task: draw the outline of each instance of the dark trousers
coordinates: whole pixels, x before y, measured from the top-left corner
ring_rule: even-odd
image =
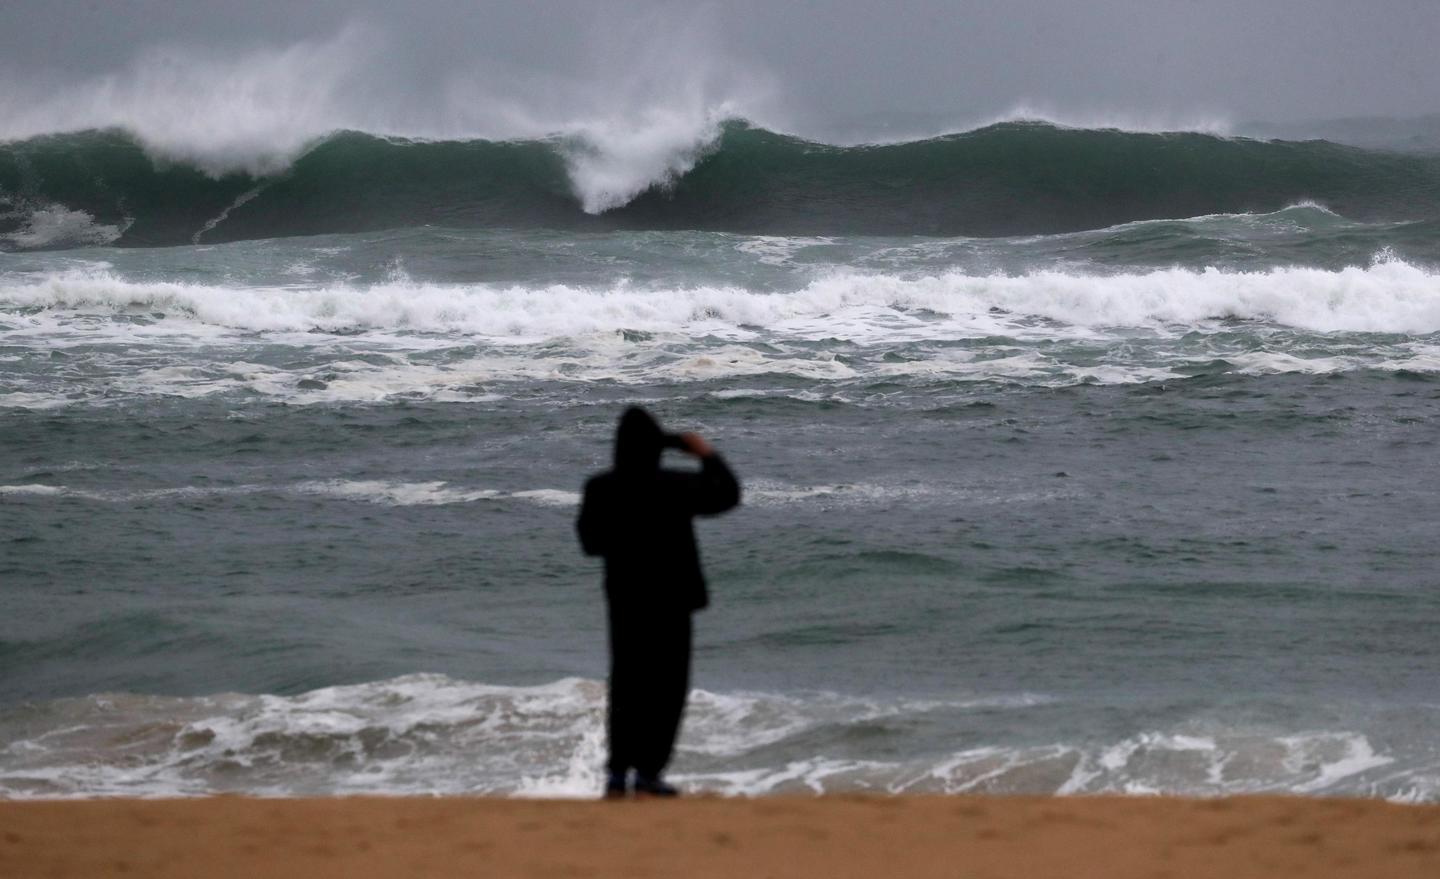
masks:
[[[618,775],[633,767],[639,774],[657,779],[671,758],[688,694],[692,631],[690,614],[684,611],[666,614],[630,613],[611,605],[609,626],[611,661],[607,725],[609,746],[608,771]]]

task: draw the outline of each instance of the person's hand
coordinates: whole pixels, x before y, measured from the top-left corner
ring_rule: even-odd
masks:
[[[714,449],[702,436],[693,432],[682,433],[679,437],[684,449],[687,453],[699,458],[709,457],[714,454]]]

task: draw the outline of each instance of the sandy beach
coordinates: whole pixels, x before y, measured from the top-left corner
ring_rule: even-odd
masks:
[[[817,877],[1152,877],[1426,877],[1440,876],[1440,806],[1402,806],[1374,800],[1267,797],[1191,800],[1170,798],[912,797],[829,796],[629,802],[403,798],[119,800],[0,802],[0,874],[8,878],[97,876],[206,877],[580,876]]]

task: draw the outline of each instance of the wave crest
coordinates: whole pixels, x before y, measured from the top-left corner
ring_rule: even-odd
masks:
[[[732,107],[722,102],[691,109],[657,109],[618,121],[598,118],[567,131],[526,140],[414,140],[344,131],[312,145],[278,175],[261,178],[253,170],[209,177],[197,166],[154,163],[142,144],[119,132],[93,132],[0,145],[0,195],[86,212],[100,225],[123,227],[119,245],[160,245],[365,231],[426,226],[594,231],[690,230],[789,235],[859,234],[993,237],[1074,232],[1145,220],[1224,214],[1269,213],[1308,200],[1364,223],[1440,217],[1440,157],[1372,152],[1321,142],[1264,142],[1190,133],[1148,134],[1057,127],[1048,123],[1012,122],[921,141],[846,147],[808,141],[732,119]]]

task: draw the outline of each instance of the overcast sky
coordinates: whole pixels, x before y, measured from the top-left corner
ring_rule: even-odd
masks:
[[[1416,115],[1440,112],[1440,0],[829,0],[729,0],[723,3],[663,2],[432,0],[3,0],[0,4],[0,89],[34,102],[42,89],[63,96],[65,86],[109,76],[135,76],[139,60],[165,52],[179,68],[198,59],[272,59],[287,47],[303,44],[291,62],[303,77],[305,53],[347,32],[344,99],[389,107],[397,119],[462,81],[514,102],[573,107],[602,100],[606,90],[626,90],[632,105],[651,88],[663,95],[683,78],[700,100],[737,99],[744,109],[796,129],[834,127],[873,114],[932,114],[959,123],[982,121],[1022,105],[1061,119],[1133,118],[1178,123],[1201,118],[1290,120],[1362,115]]]

